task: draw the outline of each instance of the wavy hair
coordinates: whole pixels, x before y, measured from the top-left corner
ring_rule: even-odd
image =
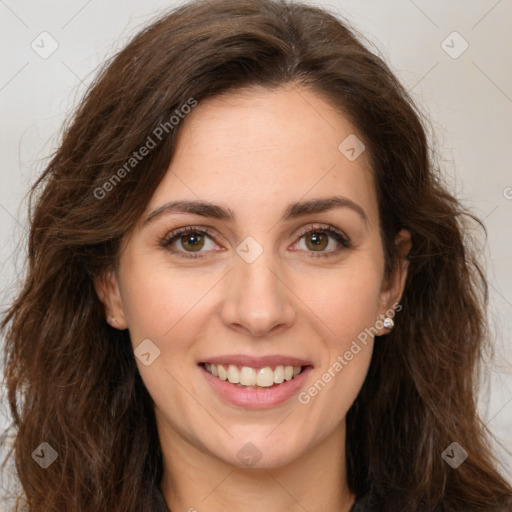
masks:
[[[171,163],[181,125],[169,128],[169,119],[193,98],[196,102],[225,92],[257,86],[270,91],[284,85],[312,90],[349,119],[364,137],[375,177],[387,274],[394,272],[398,259],[393,237],[403,227],[413,234],[409,270],[396,327],[381,344],[376,342],[366,382],[348,413],[346,446],[349,487],[359,496],[372,492],[383,511],[498,510],[512,494],[512,488],[499,474],[486,427],[478,415],[476,397],[486,342],[487,282],[464,229],[477,219],[462,207],[444,186],[431,152],[422,117],[405,90],[380,57],[371,52],[342,20],[316,7],[279,0],[212,0],[191,2],[165,14],[144,29],[106,63],[64,129],[61,143],[30,192],[27,272],[19,294],[5,314],[1,327],[5,335],[5,380],[15,433],[12,450],[22,491],[15,510],[54,512],[70,511],[151,512],[162,474],[162,462],[152,402],[138,372],[128,332],[109,327],[93,284],[94,278],[117,265],[121,243],[140,217]],[[161,126],[168,126],[154,149],[119,177],[120,170]],[[58,459],[45,471],[32,460],[32,453],[44,440],[58,451]],[[454,471],[440,455],[454,440],[467,450],[469,458]]]

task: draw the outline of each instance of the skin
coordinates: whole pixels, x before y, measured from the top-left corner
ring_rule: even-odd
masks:
[[[226,402],[213,391],[196,364],[209,356],[239,353],[252,355],[285,354],[310,360],[315,365],[301,391],[309,389],[347,349],[361,332],[372,326],[401,299],[407,270],[407,261],[403,258],[394,276],[386,280],[375,186],[366,152],[351,162],[337,148],[350,133],[365,138],[325,101],[309,90],[287,86],[271,91],[254,88],[203,100],[182,123],[175,157],[136,228],[126,237],[118,268],[98,278],[95,285],[113,327],[129,330],[134,348],[148,338],[160,349],[160,354],[148,367],[136,360],[143,380],[153,399],[164,460],[164,476],[160,487],[171,510],[246,511],[348,511],[355,500],[346,483],[345,446],[345,416],[366,378],[374,342],[372,337],[343,369],[308,404],[300,404],[295,396],[278,406],[257,410],[244,409]],[[160,216],[144,226],[144,217],[170,200],[200,200],[222,205],[235,213],[236,221],[230,222],[188,213],[174,213]],[[347,197],[363,209],[367,220],[347,206],[284,221],[280,219],[289,203],[335,195]],[[204,237],[200,260],[180,257],[192,245],[173,244],[176,254],[159,244],[172,231],[185,226],[209,227],[215,238]],[[300,229],[323,227],[335,226],[351,240],[351,248],[345,248],[329,235],[327,245],[315,250],[311,234],[300,238]],[[249,264],[235,252],[238,245],[250,235],[263,247],[263,254]],[[247,468],[236,455],[250,441],[262,455],[255,465]],[[395,238],[403,257],[410,250],[410,233],[402,231]],[[379,334],[390,332],[381,326]]]

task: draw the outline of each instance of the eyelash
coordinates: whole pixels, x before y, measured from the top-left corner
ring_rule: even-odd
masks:
[[[187,227],[178,229],[166,235],[160,243],[160,245],[173,253],[177,253],[184,258],[197,259],[205,257],[198,252],[194,254],[186,251],[171,249],[170,247],[174,241],[184,234],[192,234],[205,235],[214,240],[214,234],[208,228],[197,228],[192,225]],[[311,226],[301,231],[298,235],[298,240],[311,233],[325,234],[330,236],[340,244],[345,249],[350,249],[352,246],[348,238],[338,230],[331,226]],[[326,251],[308,251],[313,258],[324,257],[331,257],[339,253],[342,249]]]

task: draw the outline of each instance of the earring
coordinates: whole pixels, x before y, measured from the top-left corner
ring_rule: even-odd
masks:
[[[113,323],[116,321],[116,318],[112,316],[110,318],[110,322]]]
[[[391,317],[386,317],[384,321],[383,322],[383,326],[391,330],[394,326],[394,322]]]

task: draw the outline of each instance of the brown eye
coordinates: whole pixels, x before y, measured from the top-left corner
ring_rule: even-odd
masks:
[[[344,249],[350,249],[352,246],[350,241],[345,235],[331,227],[320,227],[315,226],[301,232],[299,235],[298,249],[304,251],[313,257],[325,257],[336,256],[341,253]]]
[[[187,251],[194,252],[199,251],[203,248],[204,244],[204,239],[203,235],[196,233],[190,233],[182,236],[179,239],[182,247]]]
[[[176,256],[193,258],[206,256],[204,255],[217,247],[214,239],[214,235],[210,230],[197,228],[191,226],[171,232],[161,240],[160,245],[168,250]]]
[[[329,241],[329,237],[324,233],[316,232],[312,232],[305,237],[306,241],[306,244],[308,248],[314,251],[323,251],[328,245]]]

